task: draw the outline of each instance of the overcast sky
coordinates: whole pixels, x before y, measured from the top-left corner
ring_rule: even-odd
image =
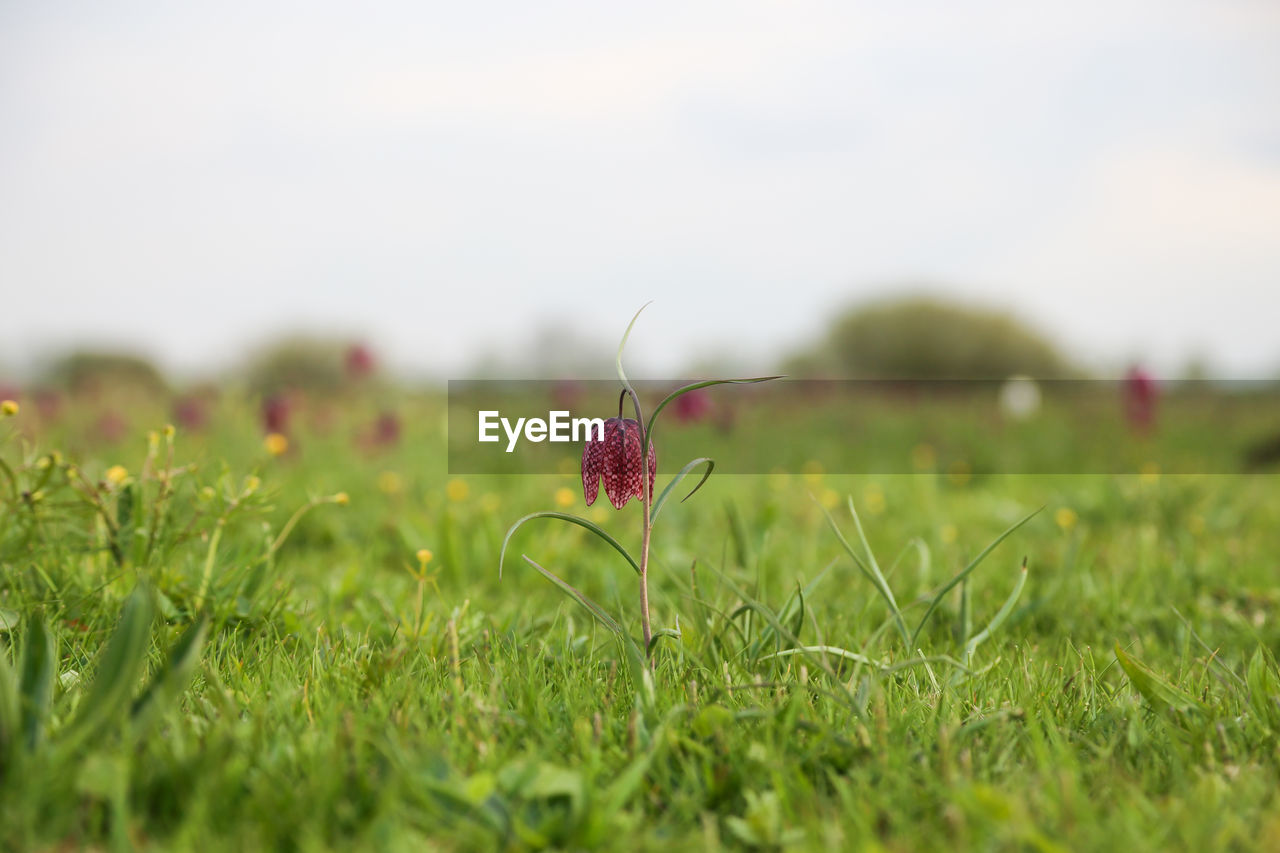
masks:
[[[0,5],[0,365],[23,366],[39,353],[86,342],[130,344],[187,373],[233,364],[247,345],[282,329],[326,328],[365,336],[397,367],[455,376],[482,355],[531,340],[547,324],[612,343],[640,303],[655,300],[634,336],[636,363],[658,374],[711,354],[737,353],[761,364],[816,334],[833,308],[910,283],[1016,310],[1091,364],[1119,364],[1135,356],[1170,370],[1198,351],[1227,376],[1252,376],[1280,370],[1280,3],[1225,0],[1080,3],[735,3],[701,3],[12,3]]]

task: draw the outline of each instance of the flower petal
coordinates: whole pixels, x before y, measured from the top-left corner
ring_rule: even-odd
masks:
[[[587,506],[591,506],[597,498],[602,467],[602,459],[603,441],[594,441],[589,436],[583,447],[581,472],[585,502]]]

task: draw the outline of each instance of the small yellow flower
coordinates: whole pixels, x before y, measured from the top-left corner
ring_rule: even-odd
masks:
[[[886,506],[884,493],[879,485],[875,484],[870,484],[864,491],[863,499],[865,508],[870,515],[877,515],[883,512]]]
[[[840,494],[835,489],[827,488],[822,490],[818,497],[821,505],[827,509],[834,509],[840,502]]]
[[[456,478],[449,481],[446,487],[446,494],[449,500],[456,502],[464,501],[468,497],[470,489],[466,481]]]
[[[430,563],[434,556],[431,550],[423,548],[417,551],[416,556],[421,566],[425,568],[426,565]]]
[[[128,478],[128,473],[127,469],[120,465],[116,465],[109,468],[105,473],[105,479],[112,487],[118,487],[124,483]]]
[[[288,438],[284,435],[280,433],[269,433],[264,440],[264,447],[273,456],[280,456],[288,450],[289,442]]]
[[[555,494],[555,501],[558,506],[565,508],[572,506],[574,504],[575,494],[572,489],[565,487],[560,487]]]
[[[947,523],[940,528],[939,535],[940,539],[943,544],[952,544],[958,539],[958,529],[955,524]]]
[[[383,494],[392,495],[398,494],[403,491],[403,480],[397,472],[388,470],[380,473],[377,479],[377,487]]]
[[[245,478],[244,485],[244,495],[246,496],[251,495],[257,491],[261,485],[260,477],[250,475]],[[211,495],[212,497],[212,491],[210,488]]]
[[[0,403],[0,413],[4,416],[13,416],[19,413],[20,408],[18,402],[7,399]]]
[[[336,505],[345,506],[349,504],[350,500],[348,493],[341,491],[332,496],[332,500]]]
[[[1055,513],[1055,521],[1060,528],[1064,531],[1069,531],[1078,523],[1078,516],[1076,512],[1070,508],[1066,507],[1061,507]]]
[[[173,439],[176,434],[176,427],[172,424],[166,424],[163,429],[163,433],[166,439]]]

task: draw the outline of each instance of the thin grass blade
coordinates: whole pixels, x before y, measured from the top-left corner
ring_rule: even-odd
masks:
[[[100,658],[95,677],[81,705],[82,710],[72,723],[63,744],[66,749],[72,749],[115,722],[120,722],[125,718],[121,712],[131,694],[146,661],[153,618],[153,606],[149,590],[139,583],[126,601],[120,622]]]
[[[18,757],[21,740],[21,707],[17,677],[8,660],[8,656],[4,649],[0,647],[0,781],[3,781]]]
[[[911,635],[909,645],[914,648],[919,635],[947,593],[971,574],[992,551],[1010,535],[1038,514],[1044,507],[1040,507],[1012,525],[1000,534],[962,570],[958,573],[937,592],[915,630]]]
[[[1024,557],[1019,574],[1012,591],[1000,609],[984,629],[976,635],[969,639],[965,647],[965,658],[966,664],[970,661],[977,646],[988,639],[1008,617],[1020,596],[1027,579],[1027,563]]]
[[[162,668],[153,677],[143,692],[133,703],[131,713],[136,730],[144,729],[153,722],[159,713],[185,690],[190,682],[198,663],[209,628],[209,619],[207,613],[203,613],[187,629],[175,644]]]
[[[910,635],[894,598],[877,565],[874,570],[863,561],[852,547],[826,508],[818,504],[839,542],[866,578],[870,581],[889,607],[893,619],[909,652],[912,646]],[[849,505],[852,512],[852,503],[850,499]],[[857,517],[855,511],[854,515],[855,521]],[[862,528],[858,524],[859,532]]]

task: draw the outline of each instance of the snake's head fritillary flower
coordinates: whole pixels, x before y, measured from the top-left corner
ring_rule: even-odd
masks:
[[[204,428],[208,420],[208,408],[204,399],[194,394],[187,394],[174,401],[173,410],[174,419],[187,430],[198,431]]]
[[[292,412],[291,400],[287,396],[280,394],[274,394],[265,398],[262,403],[262,420],[264,431],[270,434],[287,434],[289,430],[289,424]]]
[[[1132,430],[1139,432],[1145,432],[1153,426],[1158,392],[1155,380],[1146,370],[1136,365],[1127,372],[1123,388],[1126,415]]]
[[[363,343],[355,343],[348,348],[345,355],[345,368],[348,375],[353,378],[359,379],[369,376],[375,372],[377,365],[377,361],[371,349]]]
[[[705,390],[695,390],[684,394],[674,401],[674,414],[678,421],[685,423],[697,422],[705,419],[712,413],[712,406],[710,398]]]
[[[590,436],[584,446],[582,458],[582,480],[587,506],[592,505],[597,498],[600,481],[603,480],[606,494],[614,507],[619,510],[633,497],[642,498],[643,479],[642,472],[643,456],[640,436],[641,428],[636,420],[616,417],[605,420],[602,438],[597,440]],[[656,453],[650,441],[648,465],[649,497],[652,501],[653,485],[656,474]]]

